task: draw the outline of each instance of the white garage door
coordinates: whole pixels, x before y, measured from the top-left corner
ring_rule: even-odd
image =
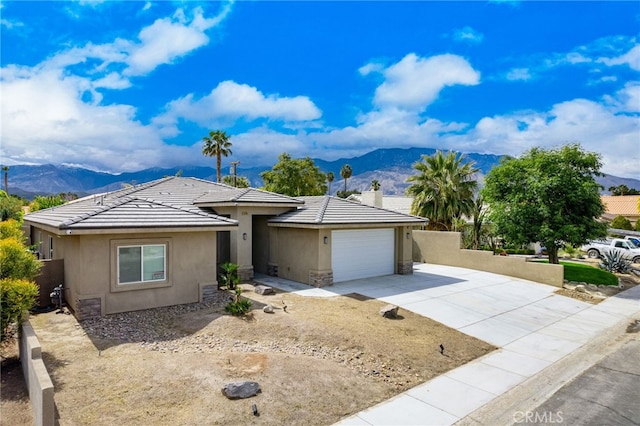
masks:
[[[338,282],[350,280],[385,275],[394,274],[394,229],[364,229],[362,230],[350,230],[332,231],[332,259],[333,281]]]

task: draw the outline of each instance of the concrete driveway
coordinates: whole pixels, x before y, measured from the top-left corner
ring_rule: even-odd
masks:
[[[356,293],[397,305],[404,309],[426,316],[465,333],[495,345],[500,349],[405,392],[387,401],[342,421],[341,425],[442,425],[455,423],[500,395],[508,391],[574,351],[609,328],[635,315],[640,315],[640,286],[595,305],[555,294],[555,287],[501,275],[461,268],[427,264],[414,264],[414,275],[394,275],[339,283],[327,288],[318,289],[273,277],[258,277],[256,281],[304,296],[325,297]]]

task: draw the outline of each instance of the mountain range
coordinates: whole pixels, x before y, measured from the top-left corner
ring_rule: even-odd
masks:
[[[180,173],[186,177],[195,177],[214,181],[216,177],[215,167],[200,167],[188,166],[168,168],[152,168],[134,172],[115,174],[94,171],[78,167],[49,165],[14,165],[9,167],[9,192],[31,200],[36,195],[67,193],[74,193],[81,196],[120,189],[125,184],[137,184]],[[321,159],[312,159],[322,172],[333,172],[336,178],[331,187],[331,193],[344,188],[344,182],[340,176],[340,168],[347,163],[352,167],[353,175],[347,182],[348,190],[369,190],[372,180],[377,179],[386,195],[403,195],[408,185],[405,180],[414,173],[413,164],[421,159],[421,155],[432,155],[437,150],[429,148],[389,149],[377,149],[361,156],[328,161]],[[485,174],[498,163],[503,156],[486,154],[464,153],[465,159],[474,162],[479,171],[477,180],[482,181]],[[640,180],[606,175],[596,179],[604,188],[603,193],[607,193],[607,188],[624,184],[631,188],[640,189]],[[263,186],[260,173],[271,168],[267,167],[238,168],[237,175],[246,177],[254,188]],[[228,174],[229,168],[223,169],[223,175]]]

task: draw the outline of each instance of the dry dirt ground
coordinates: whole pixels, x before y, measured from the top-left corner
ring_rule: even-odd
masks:
[[[264,296],[254,293],[252,285],[243,285],[243,296],[252,299],[254,309],[249,317],[241,318],[223,314],[230,293],[220,292],[217,303],[184,305],[108,316],[100,320],[77,322],[72,315],[60,315],[53,312],[32,316],[31,321],[43,347],[43,358],[55,386],[55,401],[61,425],[233,424],[314,425],[331,424],[492,351],[494,347],[427,318],[402,310],[398,319],[383,318],[378,312],[384,303],[357,295],[328,298],[307,298],[286,293]],[[237,380],[251,380],[260,383],[262,393],[249,399],[229,400],[220,393],[224,384]],[[2,424],[22,424],[10,417],[20,415],[15,396],[6,398],[2,392]],[[263,313],[262,308],[267,303],[277,307],[273,314]],[[253,416],[252,404],[257,405],[259,416]],[[440,343],[445,347],[444,355],[440,353]]]

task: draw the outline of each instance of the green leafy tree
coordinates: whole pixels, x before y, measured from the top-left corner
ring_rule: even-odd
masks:
[[[246,177],[240,176],[234,176],[228,175],[223,177],[223,183],[230,186],[234,186],[238,188],[246,188],[250,187],[250,183],[248,179]]]
[[[210,131],[208,136],[202,138],[204,143],[202,151],[203,155],[216,158],[217,182],[221,182],[221,158],[222,156],[226,157],[232,154],[231,147],[232,145],[226,132],[219,130]]]
[[[302,159],[293,159],[288,153],[282,153],[279,157],[278,163],[274,165],[271,171],[265,171],[260,174],[265,184],[265,190],[294,197],[301,196],[323,195],[327,192],[326,179],[326,175],[320,171],[311,158],[307,157]]]
[[[608,188],[608,191],[610,191],[612,196],[636,195],[640,195],[640,190],[634,189],[635,188],[630,188],[626,185],[622,184],[617,186],[612,186]]]
[[[326,174],[328,185],[328,194],[332,193],[331,192],[331,187],[333,180],[334,182],[335,177],[334,173],[330,171]]]
[[[377,179],[373,179],[371,183],[371,188],[373,191],[377,191],[379,190],[381,186],[378,180]]]
[[[422,159],[412,166],[419,174],[408,177],[407,181],[412,183],[407,189],[407,194],[414,197],[410,213],[429,218],[428,229],[450,231],[453,227],[454,222],[464,216],[471,216],[474,205],[474,192],[477,187],[477,183],[474,179],[474,175],[479,171],[472,162],[463,163],[464,156],[451,152],[445,154],[439,151],[430,156],[422,155]]]
[[[22,223],[23,215],[23,201],[17,197],[8,195],[5,191],[0,190],[0,219],[3,221],[10,219],[14,219]]]
[[[611,228],[625,230],[633,230],[633,227],[630,221],[625,217],[623,216],[619,215],[615,217],[611,223]]]
[[[4,190],[7,194],[9,193],[8,188],[8,176],[9,166],[2,166],[2,170],[4,175]]]
[[[51,196],[35,196],[33,201],[30,203],[29,208],[31,212],[42,210],[61,205],[67,203],[66,198],[61,195],[53,195]]]
[[[482,192],[485,200],[489,205],[489,217],[494,227],[495,233],[505,238],[512,244],[526,244],[539,241],[547,249],[550,263],[558,264],[558,250],[566,244],[581,245],[592,239],[600,238],[606,235],[606,225],[597,220],[605,211],[599,194],[600,186],[594,178],[599,175],[602,164],[598,154],[583,151],[579,144],[570,144],[557,149],[534,148],[517,158],[506,158],[485,176],[485,186]]]
[[[340,171],[340,175],[344,180],[344,193],[348,192],[347,191],[347,180],[352,176],[353,172],[352,167],[348,164],[344,164],[346,165],[343,165]]]
[[[474,250],[478,250],[480,246],[480,241],[482,234],[482,230],[486,214],[486,211],[484,207],[484,200],[482,196],[478,195],[475,200],[473,205],[472,214],[473,222],[471,231],[472,243],[472,247]]]

